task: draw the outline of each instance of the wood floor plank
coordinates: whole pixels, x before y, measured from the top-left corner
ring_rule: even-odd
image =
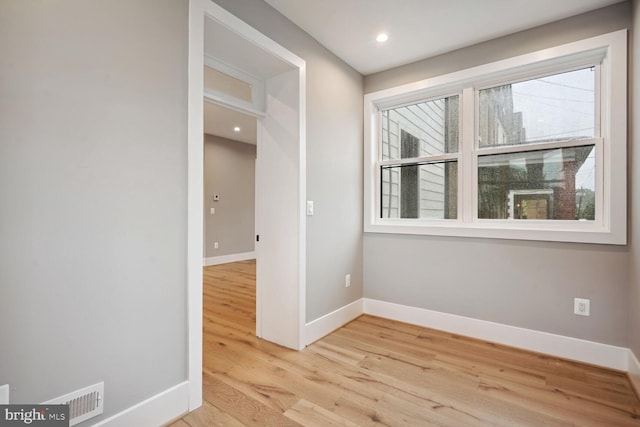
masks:
[[[166,425],[166,427],[193,427],[187,423],[184,419],[180,419],[176,421]]]
[[[285,416],[306,426],[311,427],[325,427],[330,426],[353,427],[357,427],[358,425],[336,414],[308,401],[301,399],[294,404],[285,412]]]
[[[208,402],[204,401],[203,406],[185,416],[184,419],[188,427],[243,427],[245,425],[229,414],[219,409]],[[182,426],[169,426],[172,427],[184,427]]]
[[[244,261],[204,268],[203,347],[204,406],[171,425],[171,427],[304,425],[309,426],[543,426],[640,426],[640,402],[625,373],[417,326],[365,315],[298,352],[255,338],[255,261]]]
[[[302,425],[286,417],[280,412],[276,411],[249,397],[232,387],[207,374],[203,375],[203,396],[205,400],[222,411],[232,416],[246,426],[264,426],[269,425],[286,427],[289,426],[299,426]]]
[[[296,394],[280,386],[281,381],[272,381],[273,376],[268,372],[263,369],[260,370],[244,367],[242,369],[224,374],[212,373],[212,377],[232,387],[273,410],[280,412],[284,412],[299,400]]]

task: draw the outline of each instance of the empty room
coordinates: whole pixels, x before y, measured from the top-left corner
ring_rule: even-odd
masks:
[[[7,0],[0,2],[0,338],[0,418],[61,407],[69,426],[224,426],[329,425],[445,426],[640,425],[640,156],[638,75],[640,4],[637,0],[324,0]]]

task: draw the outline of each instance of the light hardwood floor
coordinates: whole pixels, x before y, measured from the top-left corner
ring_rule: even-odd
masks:
[[[431,426],[640,426],[640,402],[624,373],[506,347],[411,325],[365,315],[298,353],[255,338],[255,262],[248,261],[204,268],[204,406],[170,425],[174,427],[227,426]]]

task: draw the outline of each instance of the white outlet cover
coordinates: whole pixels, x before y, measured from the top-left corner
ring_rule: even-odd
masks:
[[[588,299],[576,298],[574,300],[574,314],[579,315],[586,316],[590,316],[590,300]]]

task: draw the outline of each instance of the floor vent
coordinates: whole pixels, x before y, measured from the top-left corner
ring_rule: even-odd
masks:
[[[70,393],[43,403],[46,404],[68,404],[69,408],[70,426],[72,426],[103,413],[103,405],[104,383],[102,382]]]

